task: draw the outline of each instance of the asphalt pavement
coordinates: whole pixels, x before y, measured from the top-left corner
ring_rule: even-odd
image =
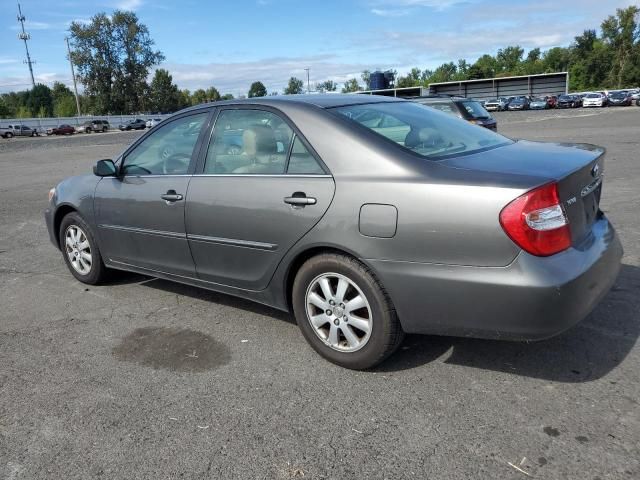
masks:
[[[500,132],[515,138],[594,143],[608,148],[602,206],[620,233],[625,249],[622,272],[612,291],[586,320],[555,339],[530,344],[443,337],[409,336],[396,354],[373,372],[352,372],[326,362],[312,351],[289,315],[236,298],[126,273],[107,286],[89,287],[74,280],[48,238],[42,215],[49,189],[66,176],[89,172],[96,159],[113,157],[138,136],[137,132],[83,135],[69,137],[0,140],[0,478],[9,479],[352,479],[640,479],[640,260],[640,107],[588,110],[496,113]]]

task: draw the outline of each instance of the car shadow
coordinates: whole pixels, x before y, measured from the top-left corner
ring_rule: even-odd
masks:
[[[267,316],[295,324],[295,319],[289,313],[278,310],[271,307],[230,295],[174,282],[167,280],[137,275],[137,277],[145,279],[136,283],[152,288],[208,302],[235,308],[257,314]]]
[[[537,342],[520,342],[412,335],[407,336],[400,349],[376,370],[389,372],[411,369],[421,366],[447,354],[442,363],[509,373],[517,375],[567,383],[588,382],[603,377],[621,363],[635,345],[640,332],[640,268],[624,264],[613,288],[597,307],[586,319],[557,337]]]
[[[537,342],[516,342],[437,336],[407,335],[399,350],[373,371],[381,372],[397,372],[421,367],[447,355],[442,363],[508,373],[522,376],[569,383],[588,382],[603,377],[621,363],[634,346],[640,333],[640,268],[624,264],[613,288],[597,307],[586,319],[557,337]],[[148,287],[267,316],[295,324],[295,320],[292,315],[245,299],[156,278],[122,272],[111,284],[137,283]]]

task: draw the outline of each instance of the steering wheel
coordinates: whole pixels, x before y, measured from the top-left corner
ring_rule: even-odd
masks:
[[[164,174],[184,173],[187,169],[191,155],[181,152],[179,152],[174,154],[166,156],[167,157],[163,156],[163,162],[162,169]],[[185,159],[187,160],[187,162],[181,161]]]

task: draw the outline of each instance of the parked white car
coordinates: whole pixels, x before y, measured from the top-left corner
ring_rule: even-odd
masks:
[[[153,119],[148,119],[146,122],[146,126],[147,128],[151,128],[158,124],[163,120],[159,118],[155,118]]]
[[[603,107],[607,105],[607,97],[600,93],[587,93],[583,98],[583,107]]]

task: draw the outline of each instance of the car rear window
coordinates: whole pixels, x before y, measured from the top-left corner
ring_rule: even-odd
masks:
[[[472,153],[512,143],[512,141],[487,129],[473,125],[456,117],[435,110],[413,102],[387,102],[336,107],[330,110],[416,154],[428,159],[435,160],[452,156]]]
[[[487,119],[491,117],[490,115],[480,103],[476,101],[463,101],[459,103],[465,108],[465,109],[472,118],[477,119]]]

